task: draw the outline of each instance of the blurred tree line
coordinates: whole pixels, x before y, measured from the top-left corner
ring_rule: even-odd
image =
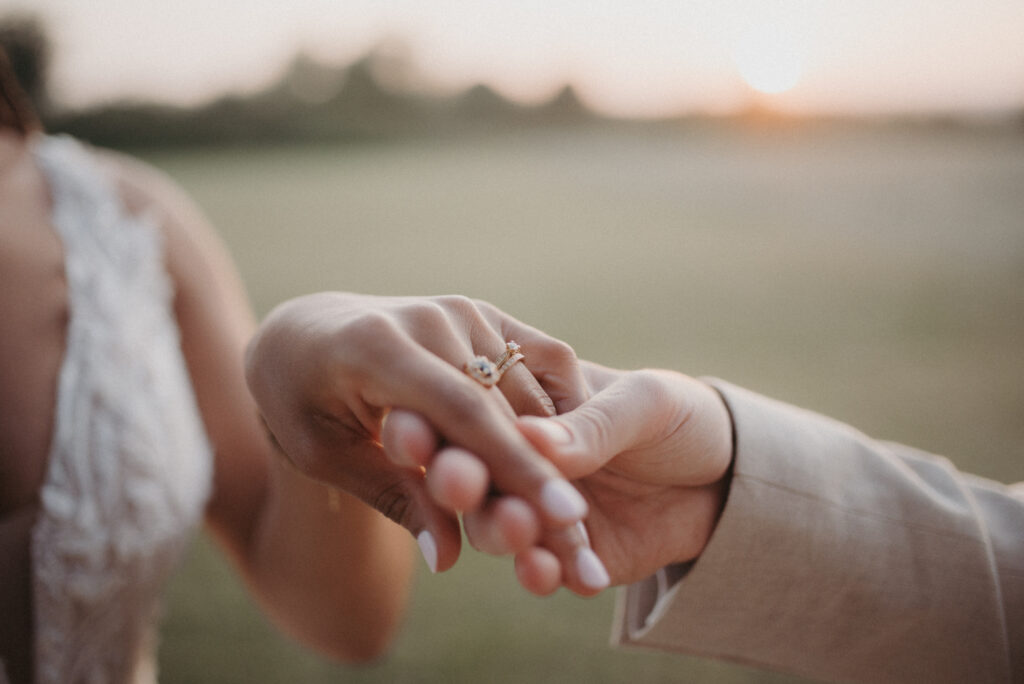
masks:
[[[595,118],[568,85],[546,102],[531,107],[512,102],[484,84],[455,95],[445,96],[429,93],[416,80],[411,62],[397,46],[380,46],[353,63],[340,66],[326,64],[299,53],[277,81],[253,95],[225,95],[205,105],[190,108],[129,101],[104,104],[80,110],[63,110],[50,99],[46,78],[53,50],[44,23],[34,16],[20,15],[0,19],[0,45],[6,50],[17,75],[49,132],[66,132],[94,144],[116,148],[349,140],[584,123]]]
[[[447,97],[431,91],[417,74],[413,60],[400,44],[382,44],[349,65],[328,65],[302,53],[296,55],[280,77],[260,92],[245,96],[228,94],[199,107],[181,107],[134,101],[109,103],[78,110],[63,109],[51,99],[46,79],[53,51],[44,22],[31,14],[0,16],[0,47],[4,48],[18,77],[48,131],[68,133],[97,145],[122,149],[171,146],[356,141],[427,135],[501,131],[535,127],[568,126],[597,122],[612,123],[587,108],[568,84],[547,101],[530,107],[507,99],[484,83]],[[727,117],[690,114],[654,122],[615,122],[620,125],[740,125],[772,130],[810,122],[850,124],[848,118],[796,118],[766,109],[754,102],[748,109]],[[877,118],[875,124],[964,126],[968,124],[954,117],[940,115],[908,119]],[[1010,123],[1024,133],[1024,109]],[[859,126],[873,121],[858,119],[851,122]]]

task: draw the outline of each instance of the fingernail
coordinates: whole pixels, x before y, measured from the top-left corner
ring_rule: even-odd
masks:
[[[546,418],[524,417],[523,420],[534,426],[544,434],[548,440],[557,445],[566,445],[572,442],[572,435],[566,427],[560,423]]]
[[[410,456],[406,440],[399,438],[388,440],[389,444],[383,445],[385,454],[394,464],[404,468],[419,468],[420,464],[418,463]]]
[[[413,468],[419,465],[414,462],[401,447],[402,445],[399,444],[394,446],[391,450],[385,449],[385,453],[395,465],[405,468]]]
[[[576,561],[578,574],[582,583],[589,588],[597,590],[607,587],[610,583],[610,578],[603,564],[595,553],[589,548],[580,548],[577,553]]]
[[[426,563],[432,574],[437,572],[437,550],[436,543],[432,534],[427,530],[423,530],[416,538],[419,547]]]
[[[571,521],[579,520],[586,516],[588,508],[586,501],[578,491],[567,481],[563,479],[550,479],[543,485],[540,496],[542,505],[551,516],[562,520]]]
[[[576,523],[576,527],[583,539],[585,544],[588,546],[590,545],[590,540],[588,532],[584,523],[582,520],[581,520]]]

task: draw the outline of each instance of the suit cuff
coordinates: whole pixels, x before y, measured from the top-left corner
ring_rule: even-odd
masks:
[[[733,416],[736,439],[733,477],[726,505],[708,544],[682,580],[658,596],[656,576],[620,589],[612,643],[707,656],[817,677],[881,681],[958,681],[1006,678],[1006,639],[989,550],[961,476],[943,459],[872,440],[848,426],[716,380],[708,380],[724,398]],[[985,662],[984,677],[969,669]]]

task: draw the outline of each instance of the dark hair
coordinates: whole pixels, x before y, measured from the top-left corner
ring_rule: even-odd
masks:
[[[13,129],[24,135],[41,128],[40,123],[28,95],[20,84],[11,60],[5,48],[0,44],[0,127]]]

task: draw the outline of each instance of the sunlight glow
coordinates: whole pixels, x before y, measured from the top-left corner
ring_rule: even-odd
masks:
[[[752,27],[745,31],[737,38],[732,50],[732,59],[743,80],[753,89],[764,94],[777,94],[790,90],[796,86],[804,70],[805,51],[798,37],[781,24],[766,24]]]

